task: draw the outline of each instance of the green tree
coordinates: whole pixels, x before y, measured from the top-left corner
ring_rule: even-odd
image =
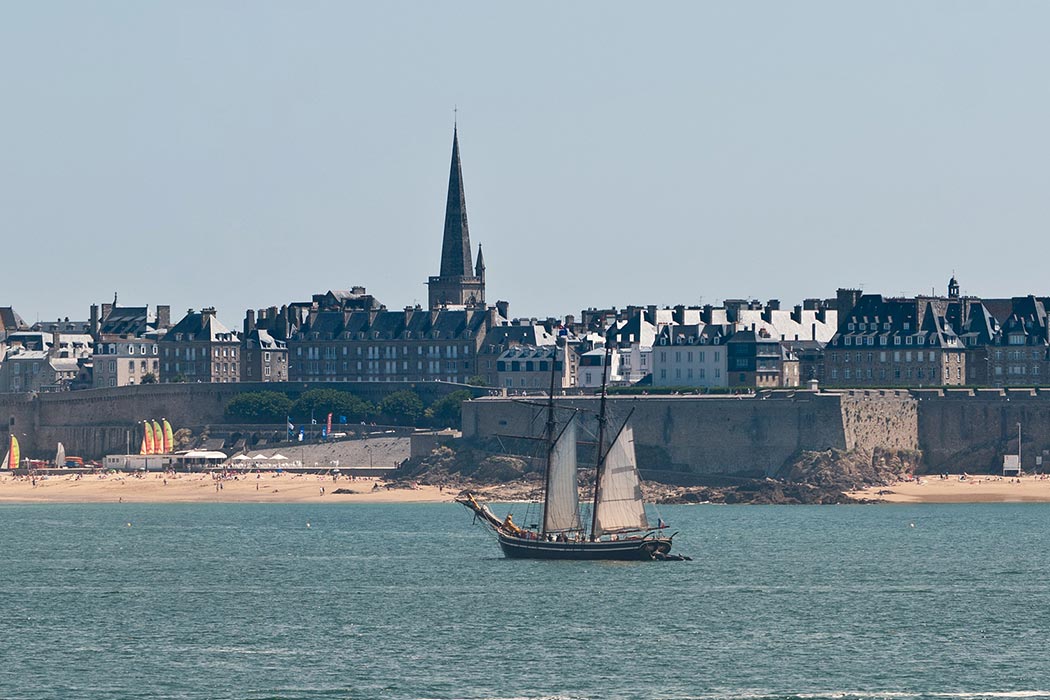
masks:
[[[468,379],[466,383],[471,386],[483,387],[487,387],[488,384],[484,377],[480,375],[474,375]]]
[[[306,391],[300,396],[291,408],[291,414],[297,421],[304,422],[313,419],[322,422],[326,417],[328,413],[332,413],[334,422],[340,422],[340,417],[345,416],[348,422],[358,422],[370,418],[374,415],[375,409],[371,403],[353,394],[335,389],[329,389],[325,388]]]
[[[141,380],[141,384],[156,384],[157,380],[156,376],[151,372],[144,375]]]
[[[418,395],[410,390],[402,390],[392,393],[384,398],[380,404],[379,409],[386,419],[397,425],[417,425],[424,414],[424,404]]]
[[[426,416],[435,427],[459,427],[461,422],[461,411],[462,403],[472,398],[471,392],[467,390],[458,390],[443,397],[434,402],[427,410]]]
[[[292,408],[292,402],[284,393],[270,391],[246,392],[235,397],[225,406],[225,415],[228,420],[254,423],[283,423]]]

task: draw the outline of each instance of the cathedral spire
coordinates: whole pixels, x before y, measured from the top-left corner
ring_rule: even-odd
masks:
[[[469,276],[473,273],[461,162],[458,140],[458,126],[454,130],[454,137],[445,216],[440,276]]]
[[[479,246],[478,267],[473,266],[469,235],[458,136],[458,126],[455,126],[444,226],[440,271],[439,275],[430,277],[428,281],[430,308],[437,309],[458,306],[484,306],[484,265]]]

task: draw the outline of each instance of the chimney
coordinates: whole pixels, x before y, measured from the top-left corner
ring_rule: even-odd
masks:
[[[56,330],[51,333],[51,346],[48,353],[49,357],[58,357],[60,349],[60,333]]]
[[[100,327],[99,320],[99,308],[97,304],[93,304],[90,306],[89,327],[89,331],[91,335],[97,339]]]
[[[111,312],[113,307],[113,303],[103,303],[102,306],[101,321],[105,321],[105,320]]]
[[[794,305],[791,317],[796,323],[801,323],[802,319],[803,305]]]
[[[496,302],[496,308],[500,315],[504,318],[509,318],[509,302],[500,300]]]
[[[247,309],[244,321],[244,332],[245,336],[250,335],[256,328],[255,310]]]
[[[772,310],[780,310],[780,301],[777,299],[771,299],[766,303],[766,308]]]
[[[711,304],[707,304],[703,306],[701,313],[701,321],[705,324],[712,324],[712,314],[713,308]]]
[[[170,305],[157,305],[156,314],[156,325],[158,329],[171,328],[171,318]]]
[[[201,309],[202,322],[206,319],[214,317],[216,315],[216,311],[215,307],[206,307]]]
[[[673,309],[672,317],[674,322],[680,325],[684,325],[685,321],[685,309],[684,305],[676,305]]]
[[[843,322],[856,305],[861,295],[860,290],[852,289],[840,289],[837,290],[836,303],[837,307],[839,324]]]

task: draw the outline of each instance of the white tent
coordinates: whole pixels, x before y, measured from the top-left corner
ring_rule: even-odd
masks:
[[[267,460],[270,458],[265,455],[261,453],[258,454],[251,458],[257,461],[263,460]]]
[[[273,455],[270,459],[274,461],[284,461],[288,459],[288,458],[284,456],[279,453]]]
[[[234,457],[233,457],[232,461],[239,461],[237,462],[251,460],[252,458],[245,454],[241,454]]]

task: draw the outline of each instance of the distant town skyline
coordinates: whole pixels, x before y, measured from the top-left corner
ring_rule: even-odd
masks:
[[[887,295],[941,293],[954,272],[965,294],[993,297],[1047,293],[1042,264],[1049,213],[1050,100],[1041,86],[1050,51],[1042,37],[1050,7],[1037,3],[978,4],[889,2],[866,6],[830,2],[637,5],[615,2],[496,7],[485,4],[354,4],[152,5],[58,3],[10,5],[0,26],[7,98],[0,119],[0,209],[4,210],[5,298],[26,320],[86,316],[88,306],[118,297],[129,305],[171,304],[174,312],[214,305],[223,321],[235,328],[245,311],[361,284],[390,308],[427,303],[427,279],[438,273],[453,122],[456,107],[471,239],[484,245],[489,303],[507,299],[513,316],[565,315],[588,307],[717,303],[728,297],[779,298],[786,306],[852,286]]]

